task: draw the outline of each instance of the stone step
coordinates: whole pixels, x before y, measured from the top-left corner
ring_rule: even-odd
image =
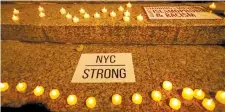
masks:
[[[125,7],[126,3],[86,3],[78,2],[80,3],[68,4],[40,4],[45,10],[46,17],[40,18],[38,8],[39,4],[3,4],[1,9],[2,15],[2,23],[1,21],[2,34],[1,35],[3,40],[13,40],[37,42],[71,43],[100,44],[224,44],[225,40],[225,19],[211,20],[149,20],[146,14],[143,9],[144,6],[169,6],[192,5],[197,5],[205,7],[208,7],[209,3],[170,3],[166,4],[152,3],[132,3],[133,7],[128,9]],[[68,20],[58,12],[63,7],[72,14],[80,18],[80,22],[76,23],[73,23],[72,20]],[[129,10],[131,13],[131,20],[128,24],[122,20],[123,14],[122,12],[117,11],[117,9],[120,5],[124,6],[125,10]],[[19,21],[15,22],[11,20],[13,8],[20,10],[19,17]],[[79,9],[82,7],[90,14],[91,18],[86,20],[83,17],[79,12]],[[217,2],[217,6],[219,10],[225,10],[225,3],[221,2]],[[136,16],[140,14],[144,15],[144,21],[140,22],[136,21]],[[101,19],[96,19],[92,17],[96,11],[101,13]],[[109,14],[113,10],[117,13],[117,17],[115,18],[110,17]],[[108,14],[102,14],[101,9],[105,6],[108,10]]]
[[[225,62],[225,50],[223,47],[215,45],[157,45],[118,45],[84,44],[84,48],[82,52],[77,52],[75,49],[79,46],[76,44],[69,45],[65,44],[43,43],[28,43],[2,40],[1,59],[2,64],[1,69],[1,82],[9,82],[9,88],[6,92],[1,92],[1,104],[3,105],[17,107],[28,102],[43,102],[52,111],[89,111],[85,104],[85,100],[90,96],[94,96],[97,101],[97,106],[91,111],[130,111],[135,112],[139,111],[156,112],[164,111],[165,112],[172,111],[167,102],[169,98],[175,97],[181,100],[182,104],[180,111],[185,112],[202,112],[206,111],[197,100],[194,99],[189,101],[183,99],[178,93],[179,90],[185,87],[189,87],[193,89],[198,88],[202,89],[206,94],[207,98],[211,98],[210,93],[214,93],[219,90],[224,90],[225,76],[224,78]],[[133,62],[136,81],[135,83],[71,83],[71,81],[81,56],[84,53],[131,53]],[[157,90],[162,92],[163,97],[162,101],[158,103],[153,101],[149,95],[152,90]],[[143,97],[143,103],[139,105],[133,104],[130,98],[134,92],[139,92]],[[120,94],[123,98],[121,105],[115,106],[112,104],[110,99],[112,95],[117,93]],[[70,106],[66,103],[66,99],[69,94],[76,94],[78,98],[78,103],[74,106]],[[16,92],[15,88],[18,82],[23,81],[29,85],[25,93]],[[173,84],[173,90],[168,92],[161,87],[161,83],[165,80],[170,80]],[[45,87],[45,91],[42,96],[38,97],[35,96],[32,91],[38,85]],[[55,100],[50,100],[49,93],[54,87],[60,91],[60,96]],[[225,107],[222,103],[216,102],[215,112],[222,112]]]

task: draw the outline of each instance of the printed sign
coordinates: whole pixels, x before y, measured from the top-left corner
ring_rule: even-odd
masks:
[[[145,10],[149,19],[223,19],[215,14],[211,13],[204,8],[200,6],[158,6],[156,7],[144,7]]]
[[[71,82],[74,83],[106,83],[125,82],[135,82],[135,78],[133,66],[132,57],[131,53],[97,53],[95,54],[82,54],[81,56],[78,64]]]

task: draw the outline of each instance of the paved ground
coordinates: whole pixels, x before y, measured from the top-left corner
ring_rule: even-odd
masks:
[[[220,89],[225,90],[225,49],[220,46],[197,46],[189,46],[169,45],[165,46],[159,45],[152,46],[124,45],[111,45],[91,44],[85,45],[84,49],[81,53],[74,50],[78,45],[43,43],[28,43],[12,41],[2,41],[2,46],[1,51],[2,56],[1,61],[2,68],[1,72],[2,76],[2,81],[7,81],[10,86],[9,90],[2,92],[2,105],[19,106],[30,101],[39,101],[45,103],[51,110],[68,111],[85,111],[89,110],[85,105],[85,99],[90,96],[95,96],[97,100],[97,106],[92,110],[97,111],[150,111],[171,111],[171,110],[167,103],[168,99],[174,96],[182,100],[182,107],[179,111],[186,112],[201,112],[206,111],[197,100],[187,101],[183,100],[178,93],[178,90],[185,87],[198,88],[202,88],[207,93],[207,97],[210,97],[209,92],[215,92]],[[136,83],[130,84],[125,83],[101,84],[75,84],[70,82],[75,71],[76,66],[82,53],[120,53],[132,53],[136,80]],[[157,103],[152,100],[148,94],[153,90],[160,90],[163,95],[163,99],[161,102]],[[123,97],[123,103],[118,106],[111,105],[110,97],[115,93],[120,93]],[[135,92],[140,92],[143,96],[143,103],[140,105],[133,104],[129,97]],[[27,92],[23,94],[16,92],[15,87],[19,81],[24,81],[28,83]],[[66,104],[66,97],[72,93],[78,95],[78,104],[74,106],[70,106]],[[173,92],[167,92],[161,88],[160,83],[165,80],[170,80],[174,86]],[[49,96],[49,89],[58,88],[62,95],[55,101],[51,100]],[[45,87],[45,93],[40,97],[35,97],[32,92],[35,86],[40,85]],[[225,106],[216,102],[216,112],[224,112]]]

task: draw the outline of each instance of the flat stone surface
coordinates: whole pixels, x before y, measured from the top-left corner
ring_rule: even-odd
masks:
[[[163,111],[172,111],[167,103],[168,99],[172,97],[177,97],[183,102],[180,111],[196,111],[201,112],[205,111],[198,101],[194,99],[190,101],[186,101],[182,99],[178,91],[180,89],[185,87],[200,88],[206,92],[206,96],[210,97],[209,92],[215,92],[218,90],[224,90],[225,78],[225,49],[220,46],[184,46],[180,45],[166,46],[158,45],[154,46],[132,45],[119,45],[85,44],[83,52],[77,52],[75,49],[79,44],[63,44],[41,43],[30,43],[11,41],[2,41],[2,59],[1,57],[2,65],[1,73],[2,75],[2,82],[7,81],[9,84],[9,89],[1,94],[2,105],[15,106],[19,106],[27,102],[34,101],[44,102],[51,110],[60,111],[86,111],[90,110],[85,105],[85,100],[90,96],[95,96],[97,100],[96,108],[92,109],[94,111]],[[70,82],[74,73],[80,57],[81,53],[132,53],[136,83],[87,84],[79,84]],[[163,98],[161,102],[157,103],[150,98],[149,93],[153,90],[158,90],[162,92]],[[143,103],[140,105],[133,104],[130,98],[135,91],[141,93],[143,97]],[[122,94],[123,102],[121,105],[117,106],[112,105],[110,100],[111,96],[116,93]],[[66,99],[69,94],[76,94],[78,97],[78,103],[74,106],[67,106]],[[15,90],[15,86],[20,81],[25,81],[28,85],[27,91],[24,93],[20,93]],[[32,90],[38,85],[42,85],[45,89],[45,93],[39,97],[34,96]],[[173,90],[169,92],[162,89],[161,84],[165,80],[170,80],[174,86]],[[61,94],[59,98],[55,100],[51,100],[49,96],[50,90],[56,88],[60,90]],[[221,112],[224,110],[225,106],[217,102],[215,112]]]
[[[149,20],[143,8],[145,6],[194,6],[198,5],[206,8],[211,4],[209,3],[150,3],[152,2],[142,3],[134,2],[132,8],[126,8],[126,2],[118,3],[119,2],[111,3],[104,2],[94,3],[81,3],[67,4],[47,3],[33,4],[35,3],[25,4],[3,4],[1,9],[2,15],[1,21],[2,29],[2,39],[7,40],[33,41],[38,42],[70,43],[78,44],[81,43],[89,44],[87,43],[95,44],[97,43],[104,44],[108,43],[113,44],[220,44],[225,42],[225,34],[223,33],[225,30],[225,19],[210,20],[204,19],[199,20],[195,19],[194,20],[184,19],[177,20],[173,19],[168,20]],[[59,10],[63,7],[71,14],[80,18],[79,23],[73,23],[71,18],[70,20],[65,18],[65,15],[60,15]],[[119,12],[117,9],[120,5],[131,12],[131,21],[127,23],[122,20],[123,16],[123,12]],[[20,10],[19,17],[20,19],[17,23],[11,20],[13,8]],[[90,19],[84,19],[82,14],[78,13],[80,8],[84,8],[90,15]],[[38,6],[44,6],[46,17],[40,19],[39,15]],[[225,10],[225,2],[217,2],[217,10]],[[141,23],[136,20],[136,16],[140,14],[144,15],[144,19]],[[94,12],[98,12],[102,15],[100,19],[93,18]],[[117,17],[115,18],[110,17],[109,14],[113,10],[117,13]],[[102,7],[106,7],[109,11],[105,14],[101,13]]]

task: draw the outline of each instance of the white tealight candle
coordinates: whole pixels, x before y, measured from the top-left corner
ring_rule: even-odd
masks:
[[[15,15],[13,15],[11,19],[14,21],[18,21],[19,19],[19,17]]]
[[[86,14],[85,12],[84,17],[86,19],[90,18],[90,16],[87,12]]]
[[[127,10],[128,11],[124,12],[124,16],[130,16],[130,12]]]
[[[67,103],[70,105],[75,105],[77,102],[77,96],[75,95],[69,95],[67,98]]]
[[[108,10],[104,7],[101,11],[104,13],[108,12],[106,11]]]
[[[21,92],[25,92],[26,88],[27,88],[27,84],[24,82],[20,82],[22,83],[18,83],[16,87],[17,91]]]
[[[162,87],[166,90],[171,91],[172,89],[172,83],[169,81],[164,81],[162,85]]]
[[[41,12],[45,11],[44,10],[44,8],[40,6],[39,6],[38,10]]]
[[[39,14],[40,17],[45,17],[45,13],[41,12]]]
[[[139,21],[143,21],[143,16],[141,14],[137,16],[137,20]]]
[[[121,5],[118,9],[120,11],[124,11],[124,9]]]
[[[35,96],[39,96],[43,94],[44,92],[44,88],[41,86],[37,86],[33,91],[33,94],[34,92]]]
[[[49,95],[51,99],[57,99],[59,97],[60,93],[58,89],[54,89],[50,91]]]
[[[130,17],[124,16],[123,19],[125,22],[129,22],[130,21]]]
[[[72,17],[72,15],[68,13],[67,13],[66,17],[67,19],[71,19]]]
[[[100,18],[100,15],[97,11],[94,15],[94,18]]]
[[[112,103],[115,105],[120,105],[122,103],[122,99],[121,95],[117,94],[114,94],[112,97]]]
[[[116,17],[116,14],[113,10],[110,14],[111,17]]]
[[[75,16],[73,19],[74,24],[75,23],[79,22],[79,18]]]
[[[211,9],[215,9],[216,8],[216,4],[215,6],[214,2],[208,7]]]
[[[9,84],[6,82],[2,83],[1,81],[0,83],[0,91],[5,91],[9,88]]]
[[[19,10],[18,10],[14,8],[13,13],[14,14],[19,14]]]
[[[60,10],[61,15],[62,14],[66,14],[66,10],[62,7]]]
[[[85,14],[85,10],[82,8],[78,11],[83,14],[84,12]]]
[[[132,4],[129,2],[129,3],[125,5],[129,8],[133,7],[132,6]]]

